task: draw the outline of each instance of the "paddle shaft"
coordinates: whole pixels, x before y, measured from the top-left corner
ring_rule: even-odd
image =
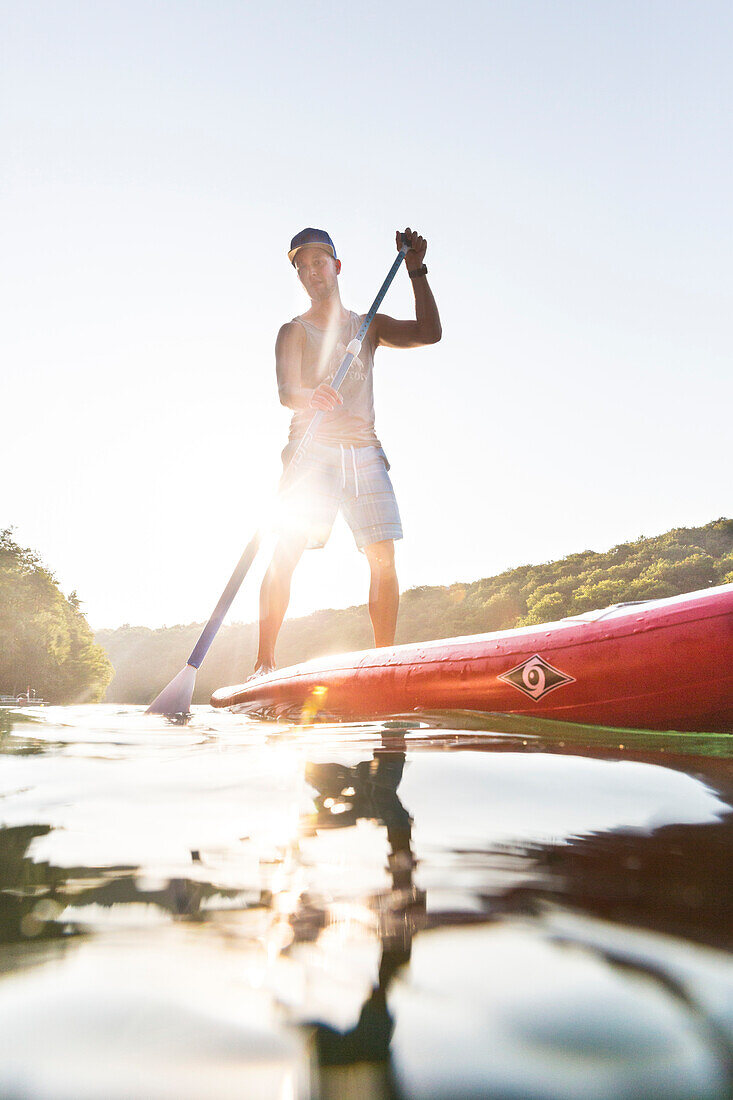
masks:
[[[218,602],[209,620],[201,633],[187,662],[189,666],[199,669],[246,575],[254,561],[261,543],[262,531],[258,530],[247,545]],[[381,287],[362,323],[355,338],[351,342],[331,385],[337,392],[347,375],[353,361],[358,354],[363,340],[409,248],[409,244],[404,242]],[[325,410],[318,410],[312,418],[284,473],[280,488],[291,482],[325,415]]]

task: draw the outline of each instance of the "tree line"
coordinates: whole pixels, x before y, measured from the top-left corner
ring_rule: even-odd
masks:
[[[606,552],[584,551],[553,562],[519,566],[492,577],[448,586],[424,586],[409,590],[401,596],[397,643],[416,642],[542,623],[622,602],[661,598],[733,582],[733,520],[722,518],[701,527],[673,529],[661,535],[621,544]],[[105,698],[112,703],[147,703],[182,668],[204,624],[196,623],[155,630],[129,625],[96,633],[97,642],[107,650],[116,673]],[[325,610],[285,622],[278,644],[278,662],[282,667],[316,656],[370,647],[373,638],[365,605],[338,610]],[[194,702],[207,702],[214,688],[240,682],[251,672],[257,649],[257,624],[231,624],[221,629],[198,675]]]
[[[76,592],[64,597],[55,578],[33,551],[19,546],[12,537],[12,529],[2,529],[0,533],[0,694],[17,696],[30,688],[47,701],[60,704],[101,701],[113,674],[112,666],[104,650],[96,641],[83,613]]]

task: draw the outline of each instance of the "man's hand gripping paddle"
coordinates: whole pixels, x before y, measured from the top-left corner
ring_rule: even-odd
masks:
[[[201,633],[184,667],[157,696],[148,708],[147,713],[161,714],[182,720],[189,714],[195,683],[196,674],[257,554],[264,532],[259,528],[246,547],[211,616]],[[344,357],[331,385],[337,392],[343,383],[354,359],[359,353],[365,335],[410,246],[403,236],[401,248],[356,336],[349,344]],[[325,414],[325,410],[318,410],[313,416],[308,427],[290,461],[281,482],[280,491],[292,482]]]

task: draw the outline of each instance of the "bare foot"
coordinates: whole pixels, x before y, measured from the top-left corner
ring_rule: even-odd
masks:
[[[265,665],[257,666],[251,674],[247,677],[246,682],[259,678],[275,671],[275,666]]]

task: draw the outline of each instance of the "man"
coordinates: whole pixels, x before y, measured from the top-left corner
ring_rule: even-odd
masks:
[[[426,277],[426,239],[408,228],[403,237],[410,244],[405,263],[415,295],[415,320],[399,320],[377,313],[339,392],[330,385],[351,340],[355,337],[364,317],[343,308],[337,280],[342,266],[330,236],[323,230],[305,228],[292,239],[288,256],[312,304],[309,310],[281,327],[276,341],[276,367],[280,402],[293,410],[289,440],[282,457],[286,466],[317,409],[326,413],[301,464],[293,486],[284,493],[278,541],[261,587],[259,647],[255,675],[275,668],[275,643],[289,603],[292,574],[306,547],[321,548],[327,540],[340,507],[360,548],[366,555],[370,569],[369,608],[376,647],[394,643],[399,599],[393,541],[402,537],[400,515],[388,472],[389,466],[374,429],[372,361],[377,347],[412,348],[435,343],[442,337],[439,314]],[[403,243],[397,232],[397,248]]]

